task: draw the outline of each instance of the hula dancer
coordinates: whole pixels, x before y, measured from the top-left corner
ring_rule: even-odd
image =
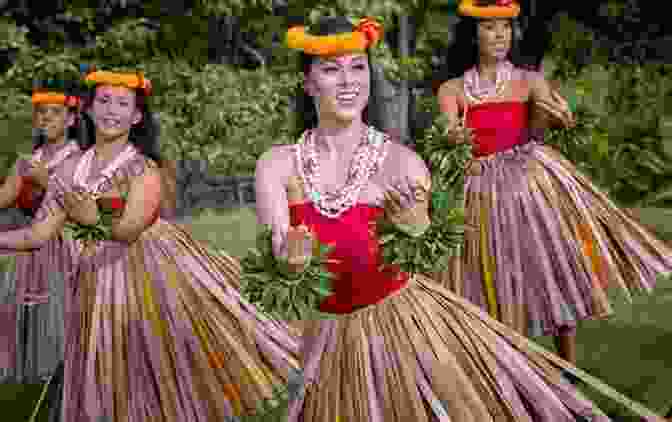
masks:
[[[600,391],[625,403],[648,421],[660,421],[658,417],[621,396],[482,312],[479,308],[421,275],[411,276],[392,266],[382,266],[375,224],[383,217],[411,236],[422,236],[430,226],[428,207],[430,176],[424,163],[415,152],[393,141],[378,129],[374,86],[368,49],[382,37],[380,24],[366,18],[355,26],[344,17],[323,18],[308,31],[304,26],[289,29],[288,45],[302,51],[304,83],[297,111],[300,128],[305,128],[296,145],[273,147],[259,159],[256,172],[257,207],[260,223],[273,227],[275,258],[290,263],[297,273],[311,267],[311,249],[304,244],[306,237],[333,246],[328,267],[335,276],[332,294],[319,304],[319,310],[332,314],[333,319],[305,321],[303,348],[303,381],[290,401],[289,422],[354,422],[507,421],[511,422],[610,421],[593,403],[581,396],[574,386],[561,376],[561,368],[569,368],[599,387]]]
[[[453,78],[443,83],[438,92],[439,107],[449,119],[454,142],[464,142],[465,128],[473,131],[474,159],[467,172],[465,192],[467,222],[478,229],[466,233],[463,257],[452,260],[450,267],[441,277],[443,284],[489,312],[490,316],[512,327],[525,336],[554,335],[560,356],[572,363],[576,363],[576,325],[579,320],[608,317],[613,312],[606,293],[609,288],[622,289],[629,298],[631,292],[650,292],[658,275],[672,271],[672,250],[611,201],[555,149],[542,143],[544,128],[550,125],[570,127],[575,124],[568,102],[538,73],[523,70],[517,50],[519,5],[512,0],[486,1],[463,0],[458,8],[462,19],[457,28],[455,50],[450,58]]]
[[[2,343],[8,346],[8,361],[2,363],[7,370],[7,380],[20,383],[38,383],[53,373],[63,356],[64,291],[68,288],[68,275],[74,266],[78,248],[77,243],[59,235],[48,241],[39,249],[14,257],[15,271],[7,277],[8,284],[0,286],[7,310],[2,328]],[[20,159],[0,190],[0,208],[17,207],[31,220],[41,205],[51,175],[66,162],[69,157],[80,152],[80,145],[70,135],[77,118],[78,97],[74,90],[75,86],[67,87],[64,81],[36,81],[32,95],[34,139],[32,156],[28,159]]]
[[[84,79],[92,88],[83,103],[84,118],[95,131],[95,144],[85,146],[83,154],[70,158],[55,174],[32,227],[0,234],[0,248],[22,251],[38,248],[67,225],[84,244],[73,282],[72,308],[68,314],[65,359],[60,388],[50,388],[50,396],[41,401],[52,420],[65,422],[122,421],[128,422],[223,421],[257,414],[259,405],[275,398],[276,386],[282,386],[297,367],[298,344],[286,324],[263,317],[238,294],[240,264],[226,255],[214,253],[179,227],[165,221],[159,216],[162,184],[157,151],[157,131],[147,103],[151,90],[150,82],[142,74],[92,71]]]

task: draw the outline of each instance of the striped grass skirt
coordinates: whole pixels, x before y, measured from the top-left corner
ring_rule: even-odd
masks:
[[[9,271],[2,275],[4,279],[0,288],[0,300],[4,309],[0,326],[0,333],[6,353],[1,359],[2,370],[0,373],[5,381],[21,383],[37,383],[54,372],[64,354],[64,323],[65,313],[64,304],[69,276],[75,265],[78,248],[74,242],[59,237],[48,242],[42,248],[30,252],[20,253],[10,259],[14,261]]]
[[[76,287],[67,313],[65,356],[60,407],[49,405],[53,400],[42,401],[51,409],[37,409],[51,417],[57,411],[62,422],[122,421],[127,422],[197,422],[226,421],[249,416],[261,416],[259,405],[278,399],[278,389],[284,387],[290,374],[299,369],[299,337],[291,326],[262,315],[239,295],[240,266],[237,260],[222,253],[215,253],[179,226],[160,219],[132,243],[104,242],[84,249],[74,279]]]
[[[488,311],[491,316],[528,336],[556,335],[559,327],[574,327],[579,320],[605,317],[613,313],[607,293],[613,288],[622,291],[629,300],[633,292],[651,292],[658,276],[672,271],[672,249],[661,241],[629,214],[621,210],[555,149],[534,142],[479,159],[483,171],[478,175],[468,176],[465,185],[465,203],[467,222],[474,230],[466,231],[462,258],[452,258],[449,269],[437,278],[446,287]]]
[[[406,287],[376,304],[331,320],[305,322],[302,379],[293,381],[288,422],[574,422],[579,421],[606,422],[611,420],[561,375],[563,370],[569,371],[597,391],[623,404],[646,421],[662,421],[659,417],[527,339],[510,328],[490,318],[482,310],[425,277],[415,276]]]

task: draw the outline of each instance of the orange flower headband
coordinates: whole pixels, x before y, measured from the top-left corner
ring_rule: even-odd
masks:
[[[141,89],[144,93],[147,96],[151,95],[152,87],[150,80],[144,77],[142,73],[121,73],[105,71],[94,71],[85,77],[85,83],[94,85],[103,84],[119,86],[123,86],[130,89]]]
[[[479,5],[479,0],[462,0],[458,8],[458,12],[460,15],[480,18],[516,18],[520,13],[520,6],[515,0],[497,0],[491,5]]]
[[[59,104],[64,105],[68,107],[75,107],[79,106],[79,98],[75,96],[67,95],[63,93],[47,91],[37,91],[32,94],[31,102],[34,106],[40,104]]]
[[[308,55],[323,56],[336,55],[355,52],[364,52],[370,47],[376,44],[382,37],[383,33],[383,29],[381,24],[371,18],[362,18],[353,32],[332,35],[318,36],[307,34],[305,26],[301,26],[290,28],[287,33],[287,44],[289,48],[302,51]]]

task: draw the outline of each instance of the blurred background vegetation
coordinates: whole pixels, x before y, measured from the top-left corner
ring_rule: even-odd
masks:
[[[210,170],[226,175],[252,175],[256,158],[273,143],[290,143],[293,119],[292,93],[300,84],[292,53],[281,44],[288,25],[310,21],[323,14],[379,17],[386,24],[385,42],[375,50],[376,63],[396,93],[397,108],[388,129],[396,131],[406,143],[421,137],[438,112],[431,88],[437,84],[455,22],[455,0],[309,0],[298,2],[271,0],[204,0],[167,2],[127,0],[73,1],[57,0],[48,5],[26,0],[0,0],[0,173],[7,171],[19,153],[30,149],[31,114],[29,92],[34,77],[77,77],[80,63],[95,64],[100,68],[134,68],[144,71],[152,81],[155,94],[150,103],[162,124],[162,149],[170,159],[207,159]],[[542,65],[547,77],[560,82],[562,93],[576,97],[580,114],[590,129],[579,138],[560,146],[563,152],[621,205],[636,209],[643,221],[657,230],[663,237],[672,241],[672,115],[669,107],[671,96],[670,35],[672,30],[653,3],[635,0],[564,2],[523,1],[524,50],[534,63]],[[672,384],[672,325],[669,320],[670,295],[662,291],[648,299],[642,299],[634,306],[619,306],[614,321],[584,323],[579,334],[581,366],[659,412],[672,403],[666,392]],[[253,244],[256,232],[253,209],[241,209],[223,213],[205,212],[190,223],[197,236],[239,257]],[[33,400],[31,386],[8,386],[0,392],[0,401]]]

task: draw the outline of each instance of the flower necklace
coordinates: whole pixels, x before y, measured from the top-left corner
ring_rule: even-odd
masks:
[[[79,145],[75,142],[70,141],[64,146],[60,149],[54,155],[51,160],[46,163],[46,167],[49,171],[63,162],[63,161],[75,152],[80,151]],[[31,158],[31,164],[34,166],[41,162],[45,153],[45,146],[41,146],[36,152],[34,152]]]
[[[138,152],[132,144],[129,144],[106,168],[101,171],[101,176],[92,183],[87,183],[91,175],[91,171],[93,160],[95,156],[95,148],[91,147],[81,158],[76,168],[73,178],[75,186],[81,187],[96,199],[100,194],[99,190],[101,185],[106,181],[110,179],[114,173],[118,169],[124,164],[136,156]]]
[[[387,135],[367,125],[362,132],[362,138],[354,154],[345,184],[341,189],[335,192],[322,192],[319,187],[320,177],[320,170],[316,146],[316,133],[312,129],[303,133],[295,149],[298,171],[303,182],[306,195],[312,200],[319,213],[329,218],[337,218],[356,203],[360,192],[369,180],[380,168],[387,152],[386,146],[389,139]]]
[[[479,104],[491,99],[501,96],[506,86],[506,83],[510,81],[512,76],[513,66],[508,60],[497,65],[496,74],[496,81],[494,86],[481,86],[481,78],[475,66],[467,71],[464,76],[464,88],[465,94],[470,101],[474,103]]]

